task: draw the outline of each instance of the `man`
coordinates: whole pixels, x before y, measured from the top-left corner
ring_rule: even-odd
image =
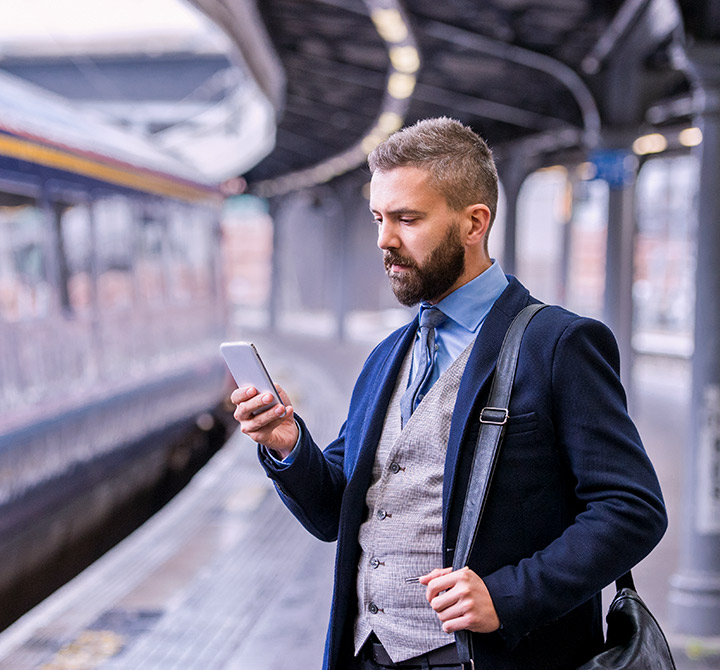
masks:
[[[481,138],[458,122],[444,118],[423,121],[392,136],[370,154],[372,212],[392,289],[403,305],[421,304],[419,318],[389,336],[370,354],[356,383],[346,421],[337,439],[321,452],[283,392],[283,404],[253,417],[252,412],[265,401],[254,388],[236,390],[232,396],[241,430],[260,444],[260,460],[292,513],[319,539],[338,542],[334,595],[325,656],[325,670],[372,669],[391,667],[459,668],[453,633],[464,628],[473,632],[476,668],[526,670],[575,668],[601,649],[602,641],[600,590],[641,560],[659,540],[666,528],[666,515],[657,479],[626,409],[616,344],[606,326],[557,307],[547,307],[532,320],[523,340],[505,437],[482,524],[466,569],[450,569],[479,424],[502,339],[515,314],[534,300],[516,279],[506,276],[488,254],[487,240],[497,204],[497,176],[491,153]]]

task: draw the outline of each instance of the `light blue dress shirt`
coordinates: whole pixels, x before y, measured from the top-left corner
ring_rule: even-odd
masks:
[[[448,318],[436,328],[435,341],[436,349],[433,367],[429,379],[419,393],[426,393],[443,373],[477,336],[488,314],[496,301],[508,285],[508,281],[498,262],[494,260],[492,265],[483,273],[454,291],[434,306],[440,309]],[[413,367],[408,381],[410,382],[414,371],[416,358],[419,354],[419,330],[413,350]],[[294,458],[294,450],[280,463],[290,465]],[[420,306],[420,313],[432,305],[423,302]],[[277,461],[273,451],[267,450],[270,456]]]
[[[435,357],[430,377],[419,393],[424,395],[438,379],[477,336],[487,316],[495,302],[508,285],[508,281],[502,269],[496,260],[486,271],[453,292],[433,306],[439,308],[448,318],[435,329]],[[415,371],[415,362],[419,354],[419,331],[413,352],[413,365],[410,376],[411,381]],[[420,313],[433,305],[423,302],[420,306]]]

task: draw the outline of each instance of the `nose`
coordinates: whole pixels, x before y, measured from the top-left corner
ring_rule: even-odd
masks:
[[[378,223],[378,236],[377,245],[381,250],[396,249],[399,247],[399,241],[395,232],[394,228],[391,223],[387,222]]]

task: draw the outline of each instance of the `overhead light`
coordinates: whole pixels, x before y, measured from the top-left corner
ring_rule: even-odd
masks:
[[[583,181],[589,181],[593,180],[597,176],[598,170],[596,164],[590,161],[581,163],[577,166],[576,171],[579,179]]]
[[[372,150],[394,132],[402,128],[409,105],[409,101],[417,82],[416,76],[421,66],[421,58],[410,24],[405,20],[401,7],[401,0],[364,0],[378,34],[385,44],[390,61],[386,90],[382,104],[383,110],[372,127],[366,131],[363,137],[344,152],[310,168],[295,171],[287,175],[254,183],[251,187],[251,192],[268,198],[329,180],[362,164]]]
[[[383,137],[373,134],[369,134],[363,138],[361,145],[363,151],[366,155],[371,153],[373,149],[383,141]]]
[[[685,129],[680,132],[678,137],[680,144],[686,147],[695,147],[702,143],[703,138],[702,129],[695,127]]]
[[[386,111],[381,114],[377,123],[377,128],[381,131],[388,135],[399,129],[402,125],[403,119],[401,115],[395,112]]]
[[[416,78],[412,75],[395,72],[390,75],[388,80],[387,89],[391,97],[400,100],[408,98],[412,95],[416,82]]]
[[[408,35],[408,29],[400,13],[397,9],[377,9],[371,12],[371,18],[379,34],[385,41],[394,43],[403,41]]]
[[[632,146],[633,152],[637,155],[644,155],[658,153],[665,151],[668,145],[667,140],[661,133],[653,133],[638,138],[634,141]]]
[[[400,72],[411,74],[416,73],[420,66],[420,59],[417,49],[413,46],[395,46],[389,49],[389,54],[391,62],[394,68]]]

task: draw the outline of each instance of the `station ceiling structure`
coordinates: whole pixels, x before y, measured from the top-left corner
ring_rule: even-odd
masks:
[[[275,149],[246,175],[251,189],[267,197],[324,181],[363,164],[365,155],[378,141],[397,128],[428,116],[449,115],[470,125],[489,141],[500,161],[512,150],[535,154],[627,144],[629,135],[637,136],[639,129],[687,123],[695,106],[692,67],[687,58],[687,49],[720,41],[720,1],[709,0],[411,0],[194,0],[195,4],[222,26],[235,40],[256,80],[274,105],[278,124]]]

